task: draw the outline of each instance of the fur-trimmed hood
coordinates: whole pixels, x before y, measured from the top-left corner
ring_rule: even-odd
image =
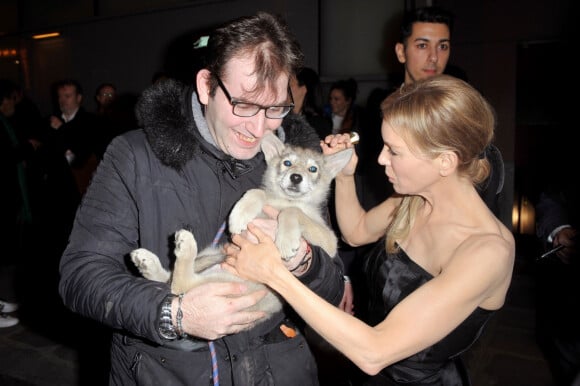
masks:
[[[162,163],[178,170],[182,168],[193,156],[198,151],[205,151],[224,161],[234,161],[232,157],[225,154],[203,138],[195,122],[193,112],[192,103],[199,103],[192,86],[187,86],[173,79],[169,79],[155,84],[146,89],[139,98],[136,108],[136,116],[140,127],[142,127],[153,150]],[[281,127],[277,130],[277,134],[283,141],[297,146],[313,148],[320,150],[319,143],[320,139],[313,128],[300,115],[290,114],[283,121]],[[251,160],[245,161],[236,160],[237,163],[252,163]]]

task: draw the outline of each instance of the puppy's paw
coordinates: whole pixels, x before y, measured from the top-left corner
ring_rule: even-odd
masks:
[[[229,223],[229,230],[231,234],[239,234],[247,228],[247,224],[252,220],[248,220],[239,216],[230,216]]]
[[[291,208],[286,208],[279,213],[278,218],[278,226],[275,243],[279,250],[284,261],[287,261],[294,257],[300,245],[300,240],[302,236],[302,230],[298,221],[298,217],[295,215],[296,211]]]
[[[247,229],[248,223],[252,221],[258,214],[254,209],[244,204],[248,204],[249,203],[240,202],[233,209],[229,218],[229,230],[231,234],[238,234]]]
[[[197,256],[198,249],[196,240],[191,232],[182,229],[176,232],[175,237],[175,247],[174,252],[177,259],[191,258]]]
[[[158,257],[147,249],[140,248],[131,252],[130,255],[133,262],[143,277],[144,277],[150,280],[161,282],[167,282],[170,277],[170,273],[163,268]]]
[[[259,189],[251,189],[245,193],[243,197],[236,203],[229,217],[229,224],[228,224],[230,233],[234,234],[238,234],[247,229],[247,224],[250,222],[260,214],[265,201],[265,193]]]
[[[276,238],[275,243],[278,248],[282,257],[282,260],[287,261],[294,257],[296,253],[300,247],[300,229],[296,227],[284,227],[285,223],[282,221],[278,223],[278,231],[276,234]]]
[[[282,238],[282,233],[278,232],[278,234],[275,243],[280,252],[281,256],[284,261],[288,261],[293,258],[296,254],[300,246],[300,236],[299,234],[295,237],[290,236],[285,234]]]

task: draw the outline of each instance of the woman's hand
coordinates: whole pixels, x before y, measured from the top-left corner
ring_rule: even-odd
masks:
[[[354,147],[354,145],[351,141],[351,134],[333,134],[325,137],[320,143],[321,148],[324,155],[330,155],[338,152],[348,148]],[[352,156],[348,163],[339,174],[346,176],[350,176],[354,175],[355,171],[358,161],[358,157],[355,150]]]
[[[224,249],[227,257],[221,267],[239,276],[250,280],[267,284],[275,276],[275,272],[280,269],[287,270],[282,261],[281,256],[273,240],[255,225],[251,223],[248,226],[248,232],[257,239],[257,243],[253,242],[246,237],[238,234],[232,235],[232,243],[226,245]]]

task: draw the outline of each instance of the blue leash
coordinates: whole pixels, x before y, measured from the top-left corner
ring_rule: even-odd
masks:
[[[217,356],[215,346],[213,341],[208,341],[208,344],[211,358],[212,368],[212,373],[213,385],[215,386],[219,386],[219,374],[218,369]]]
[[[215,346],[213,341],[208,341],[208,344],[210,353],[212,368],[212,377],[214,386],[219,386],[219,377],[217,357]],[[213,248],[217,246],[225,230],[226,223],[224,222],[220,227],[218,231],[214,237],[212,244]]]

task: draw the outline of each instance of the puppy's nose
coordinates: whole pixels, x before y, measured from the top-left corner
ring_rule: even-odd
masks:
[[[290,178],[291,182],[295,185],[297,185],[301,183],[303,179],[302,175],[298,174],[291,174]]]

